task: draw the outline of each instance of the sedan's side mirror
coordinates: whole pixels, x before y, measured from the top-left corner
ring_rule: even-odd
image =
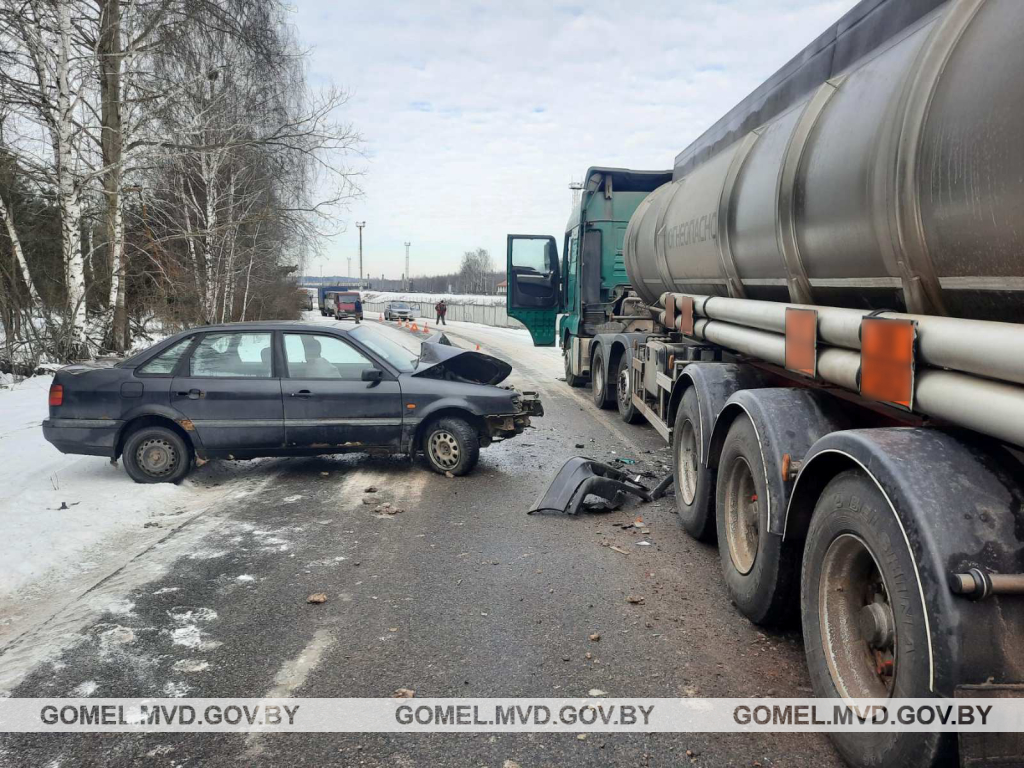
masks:
[[[363,381],[376,383],[381,381],[383,377],[383,371],[377,368],[362,369],[361,379]]]

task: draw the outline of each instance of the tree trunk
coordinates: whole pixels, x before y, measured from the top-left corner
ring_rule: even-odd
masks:
[[[100,0],[100,34],[97,52],[99,60],[101,105],[101,146],[103,167],[103,189],[107,204],[106,219],[109,263],[111,271],[110,294],[108,302],[109,342],[114,351],[123,352],[128,344],[123,216],[121,194],[122,160],[121,73],[123,54],[120,29],[121,17],[121,0]]]
[[[42,302],[31,275],[12,216],[1,195],[0,197],[0,217],[3,221],[7,235],[10,240],[15,262],[22,278],[29,292],[31,305],[42,310]]]
[[[61,235],[70,328],[71,355],[91,356],[86,330],[86,291],[81,236],[81,222],[82,216],[80,194],[74,174],[73,133],[75,129],[70,78],[71,54],[71,3],[57,2],[59,27],[57,69],[57,134],[56,138],[58,186],[58,193],[61,221]]]
[[[233,313],[234,287],[235,280],[234,267],[236,248],[236,228],[234,223],[235,172],[233,168],[229,173],[227,210],[228,220],[225,234],[229,238],[227,259],[224,268],[224,293],[221,314],[221,323],[231,321]]]

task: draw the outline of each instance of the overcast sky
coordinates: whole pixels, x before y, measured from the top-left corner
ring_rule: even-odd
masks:
[[[352,161],[365,171],[362,196],[346,213],[347,231],[326,243],[326,259],[309,265],[310,274],[345,274],[349,255],[357,273],[358,234],[353,222],[364,220],[364,272],[396,279],[404,269],[404,241],[411,241],[412,275],[456,270],[464,250],[487,247],[497,264],[504,265],[507,232],[551,234],[560,242],[571,203],[568,183],[580,179],[591,164],[669,170],[676,154],[853,5],[856,0],[720,0],[545,2],[471,2],[293,0],[295,29],[302,44],[312,49],[309,73],[314,87],[333,82],[351,92],[350,102],[339,116],[364,136],[366,158]]]

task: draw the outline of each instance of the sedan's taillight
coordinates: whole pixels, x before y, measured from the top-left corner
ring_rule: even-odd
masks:
[[[63,386],[58,384],[52,384],[49,390],[49,406],[61,406],[63,401]]]

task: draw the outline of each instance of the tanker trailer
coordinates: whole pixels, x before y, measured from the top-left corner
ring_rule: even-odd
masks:
[[[1011,0],[952,0],[944,2],[864,1],[677,157],[672,179],[639,203],[624,234],[623,255],[631,287],[654,323],[652,331],[634,334],[626,368],[613,383],[639,413],[672,444],[677,513],[685,530],[698,539],[717,542],[724,582],[736,607],[758,625],[784,625],[800,618],[813,693],[828,698],[957,698],[1021,696],[1024,671],[1024,156],[1018,136],[1024,112],[1024,4]],[[954,734],[911,731],[830,735],[845,760],[855,766],[929,766],[952,759],[959,742]],[[1006,764],[1023,758],[1015,733],[959,740],[961,764]]]

